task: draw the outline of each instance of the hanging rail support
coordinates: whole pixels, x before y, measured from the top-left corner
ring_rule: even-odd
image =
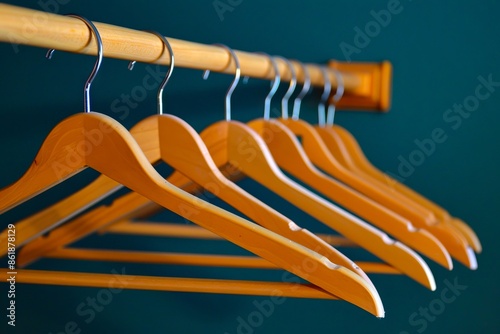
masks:
[[[353,74],[362,78],[364,81],[356,91],[351,91],[347,90],[336,106],[340,109],[350,109],[370,111],[378,111],[385,112],[389,111],[391,105],[392,71],[392,66],[390,62],[386,61],[378,63],[341,62],[340,62],[331,59],[328,66],[337,70],[344,74]]]

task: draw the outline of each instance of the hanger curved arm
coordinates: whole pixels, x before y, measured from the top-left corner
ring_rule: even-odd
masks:
[[[421,212],[415,210],[413,205],[407,204],[408,200],[401,196],[396,198],[381,190],[376,185],[367,183],[354,176],[354,174],[341,166],[333,157],[320,137],[311,125],[301,120],[278,119],[285,125],[296,135],[302,137],[302,145],[307,155],[314,164],[323,170],[364,194],[375,200],[389,209],[410,220],[414,226],[430,231],[446,248],[452,257],[471,269],[477,269],[477,261],[473,251],[462,236],[458,233],[447,228],[435,220],[435,216],[431,214],[422,216]]]
[[[333,294],[349,301],[370,312],[379,316],[383,314],[383,307],[375,288],[363,279],[346,268],[336,265],[318,254],[289,240],[206,202],[201,204],[199,199],[173,186],[164,180],[151,165],[130,133],[118,123],[105,115],[94,113],[82,113],[70,117],[58,124],[49,134],[32,165],[19,181],[1,191],[2,207],[11,207],[53,186],[86,167],[90,167],[168,209],[184,217],[186,213],[183,208],[189,210],[189,219],[197,224],[303,278]],[[306,257],[317,265],[314,274],[305,273],[300,267]],[[66,168],[59,174],[54,173],[54,166],[59,164]],[[69,160],[67,153],[80,154],[79,159]],[[91,143],[91,134],[97,143]],[[9,198],[15,195],[15,201]]]
[[[229,163],[237,168],[246,175],[282,197],[320,221],[329,226],[369,251],[400,270],[412,271],[413,278],[431,290],[435,289],[435,281],[426,263],[415,253],[404,245],[389,238],[388,236],[352,215],[337,207],[290,180],[282,173],[273,160],[272,156],[264,142],[253,130],[246,125],[235,121],[223,121],[211,125],[200,134],[217,166],[220,167]]]
[[[265,141],[272,154],[274,159],[279,166],[295,177],[342,206],[390,234],[400,241],[437,262],[451,271],[452,267],[451,258],[442,244],[432,235],[424,230],[414,228],[410,222],[388,210],[384,207],[319,171],[309,160],[297,139],[284,125],[274,120],[256,119],[247,124],[256,131]]]
[[[363,174],[387,185],[394,191],[400,193],[423,206],[433,212],[438,220],[451,225],[462,234],[477,253],[481,253],[482,247],[480,242],[474,231],[466,224],[455,218],[451,217],[447,211],[420,194],[379,170],[371,164],[364,154],[361,148],[354,137],[345,129],[336,125],[329,127],[323,127],[317,126],[316,130],[320,135],[328,148],[343,166],[355,172]]]

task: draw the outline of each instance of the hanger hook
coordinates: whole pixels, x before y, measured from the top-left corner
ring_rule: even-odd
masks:
[[[272,99],[274,96],[280,84],[281,80],[281,78],[276,60],[272,57],[269,54],[260,52],[259,54],[266,56],[269,60],[273,68],[274,74],[274,78],[271,84],[271,88],[265,100],[264,117],[265,120],[269,120],[270,116],[271,104]]]
[[[331,93],[331,87],[332,87],[328,74],[328,70],[323,66],[320,68],[323,76],[324,82],[324,88],[323,92],[321,96],[320,102],[318,106],[318,123],[320,127],[324,127],[325,125],[326,107],[326,103]]]
[[[163,54],[166,46],[167,50],[168,49],[170,57],[170,64],[166,74],[163,80],[160,84],[157,94],[157,113],[162,116],[163,112],[163,91],[169,80],[171,76],[175,66],[175,58],[173,50],[167,38],[160,33],[156,31],[150,30],[144,30],[147,32],[154,34],[160,38],[163,43],[164,48],[163,49],[160,58]],[[133,70],[134,64],[135,66],[136,61],[131,61],[128,66],[128,70]]]
[[[97,43],[97,59],[92,71],[85,84],[84,89],[84,112],[88,113],[91,111],[90,104],[90,89],[91,85],[99,70],[100,66],[102,62],[103,54],[103,45],[101,37],[98,30],[94,24],[89,20],[84,17],[77,15],[73,14],[69,14],[66,16],[77,18],[83,21],[93,33],[96,39]],[[55,49],[49,49],[46,55],[46,59],[51,59]]]
[[[225,48],[230,54],[235,63],[236,68],[234,77],[233,81],[226,94],[225,99],[225,117],[226,121],[231,121],[231,96],[239,82],[241,74],[240,62],[235,52],[231,48],[226,45],[222,44],[213,44]],[[205,70],[203,76],[206,81],[210,73],[210,70]]]
[[[309,93],[311,85],[311,81],[309,72],[306,66],[302,63],[298,61],[297,61],[304,73],[304,83],[301,91],[294,101],[294,105],[292,115],[292,119],[295,120],[299,119],[300,110],[302,99]]]
[[[296,87],[297,83],[296,73],[294,68],[291,62],[287,59],[283,57],[279,56],[274,57],[280,59],[286,63],[290,70],[291,74],[291,78],[289,87],[282,99],[282,118],[287,120],[288,116],[288,105],[289,99],[293,93]]]
[[[333,72],[336,78],[337,84],[335,95],[333,96],[332,103],[328,106],[327,123],[328,126],[332,126],[334,122],[335,113],[336,109],[336,105],[341,98],[343,97],[344,91],[344,83],[343,78],[341,74],[338,70],[334,69],[332,69]]]

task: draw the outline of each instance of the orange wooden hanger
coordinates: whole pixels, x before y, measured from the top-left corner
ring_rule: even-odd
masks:
[[[330,199],[342,205],[362,218],[372,223],[414,249],[426,255],[443,266],[451,270],[452,264],[449,254],[441,243],[427,231],[414,228],[410,222],[388,210],[384,207],[335,180],[320,171],[312,164],[300,145],[296,137],[282,124],[274,120],[269,120],[270,110],[270,102],[277,88],[272,90],[266,99],[264,117],[248,123],[265,141],[272,154],[274,159],[279,166],[286,171],[309,186],[315,189]],[[330,86],[327,76],[324,72],[325,84],[325,90],[328,94],[323,94],[325,98],[328,98]],[[274,81],[279,82],[279,74],[275,60],[270,58],[277,76]],[[295,84],[292,79],[291,88]]]
[[[470,268],[475,270],[477,263],[474,254],[464,238],[459,234],[452,230],[446,229],[443,225],[436,222],[430,227],[426,224],[435,220],[432,214],[423,214],[419,210],[415,210],[414,206],[406,199],[397,197],[382,190],[381,186],[360,178],[355,174],[346,169],[339,164],[328,150],[321,138],[310,124],[295,117],[292,119],[287,119],[287,109],[285,109],[283,116],[279,121],[285,125],[297,136],[301,137],[302,146],[310,160],[317,166],[334,177],[373,199],[398,214],[410,220],[413,225],[420,228],[427,228],[446,248],[450,255]]]
[[[74,115],[61,122],[53,129],[44,142],[30,168],[18,181],[0,191],[0,210],[3,212],[37,195],[88,167],[93,169],[153,201],[240,246],[307,280],[328,292],[346,300],[378,316],[383,316],[383,307],[375,288],[365,280],[347,269],[334,264],[322,256],[279,235],[265,229],[195,197],[166,182],[151,165],[130,133],[117,122],[107,116],[90,111],[89,96],[89,88],[102,60],[102,44],[97,29],[89,20],[83,20],[93,30],[98,43],[98,60],[86,85],[85,113]],[[306,273],[299,268],[306,258],[317,266],[313,275]],[[80,158],[68,161],[68,152]],[[52,283],[59,278],[49,275],[48,282]],[[183,208],[189,208],[189,218]],[[28,273],[21,273],[25,277],[29,277]],[[34,277],[33,282],[38,282]]]

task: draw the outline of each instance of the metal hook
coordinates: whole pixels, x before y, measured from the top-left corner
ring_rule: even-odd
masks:
[[[324,84],[324,88],[323,92],[321,96],[320,102],[318,106],[318,123],[320,127],[324,127],[325,125],[326,107],[326,103],[331,93],[331,88],[332,86],[328,75],[328,71],[325,67],[321,67],[322,75],[323,73]]]
[[[289,60],[280,56],[276,56],[275,58],[278,58],[282,60],[286,63],[289,68],[291,72],[291,78],[289,87],[282,99],[282,118],[287,120],[288,116],[288,105],[289,99],[293,93],[295,89],[297,82],[295,68],[294,70],[293,66]]]
[[[162,40],[164,47],[162,54],[162,56],[166,46],[167,50],[168,49],[170,57],[170,64],[167,72],[163,80],[160,84],[157,94],[157,113],[162,116],[163,112],[163,91],[169,80],[175,66],[175,58],[172,47],[167,39],[161,33],[151,30],[145,30],[145,31],[156,35]],[[128,66],[128,70],[133,70],[134,64],[135,66],[136,61],[131,61]]]
[[[237,56],[235,52],[229,47],[223,44],[213,44],[225,48],[230,54],[235,63],[236,68],[235,72],[235,76],[231,85],[228,90],[226,94],[225,101],[225,117],[226,121],[231,121],[231,96],[233,92],[238,84],[241,74],[241,70],[239,61]],[[207,79],[210,73],[210,70],[205,70],[203,75],[203,79]]]
[[[336,105],[338,102],[342,97],[344,93],[344,83],[343,78],[341,74],[338,70],[334,69],[332,69],[337,81],[337,88],[335,94],[332,99],[332,103],[328,106],[327,120],[327,124],[328,126],[332,126],[334,122],[335,113],[336,109]]]
[[[280,84],[281,80],[281,78],[277,64],[275,59],[268,54],[264,53],[259,53],[269,58],[270,61],[274,71],[275,76],[271,84],[271,88],[265,100],[264,117],[265,120],[269,120],[270,116],[271,104],[272,99],[274,96]]]
[[[304,84],[302,89],[298,96],[296,97],[294,101],[294,105],[292,115],[292,119],[295,120],[299,119],[300,110],[302,99],[307,95],[310,90],[311,85],[311,81],[309,72],[306,67],[303,63],[297,61],[304,73]]]
[[[90,89],[91,85],[99,70],[100,66],[102,62],[103,54],[103,43],[97,28],[92,22],[82,16],[71,14],[66,15],[77,18],[83,21],[93,33],[96,39],[97,43],[97,60],[90,75],[87,80],[84,87],[84,112],[88,113],[91,111],[90,106]],[[46,59],[51,59],[54,51],[54,49],[49,49],[46,55]]]

